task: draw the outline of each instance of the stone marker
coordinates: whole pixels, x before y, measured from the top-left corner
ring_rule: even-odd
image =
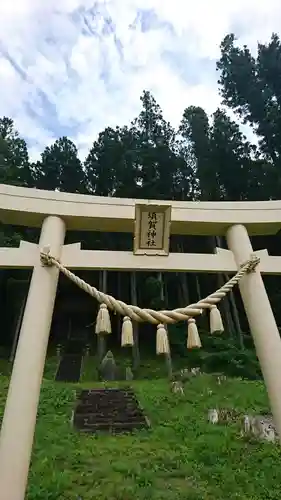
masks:
[[[111,351],[108,351],[104,357],[101,363],[99,370],[100,376],[103,380],[107,381],[111,381],[116,380],[117,374],[117,368],[113,354]]]
[[[244,415],[244,420],[243,424],[242,435],[247,436],[252,436],[257,439],[262,441],[266,441],[274,443],[278,441],[278,435],[275,424],[274,424],[272,416],[268,415],[258,415],[254,416],[250,415]]]
[[[183,385],[181,381],[173,381],[170,386],[171,388],[172,393],[176,394],[177,393],[183,395],[184,395],[184,389]]]
[[[130,367],[126,367],[125,376],[126,380],[133,380],[134,376],[132,371]]]

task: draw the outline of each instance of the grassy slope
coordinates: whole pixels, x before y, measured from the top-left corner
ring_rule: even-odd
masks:
[[[246,442],[239,438],[239,430],[235,425],[227,427],[213,426],[206,422],[207,409],[215,406],[234,407],[246,412],[267,410],[267,400],[262,383],[229,380],[223,386],[217,386],[212,377],[206,375],[193,380],[185,387],[185,397],[171,395],[166,380],[134,381],[133,385],[152,424],[152,430],[139,432],[133,435],[113,436],[106,435],[97,437],[79,434],[71,430],[70,419],[77,387],[45,381],[42,388],[35,443],[29,483],[28,500],[64,500],[81,499],[118,500],[175,500],[179,499],[218,500],[234,499],[255,500],[281,499],[281,473],[280,462],[281,454],[278,447],[272,445]],[[9,378],[0,376],[0,406],[2,411]],[[54,368],[49,367],[44,376],[50,376]],[[98,385],[85,382],[82,387]],[[208,395],[208,389],[214,390],[212,395]]]

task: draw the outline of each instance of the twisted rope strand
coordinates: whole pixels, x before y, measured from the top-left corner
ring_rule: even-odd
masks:
[[[145,308],[143,309],[133,305],[129,305],[120,300],[115,299],[113,296],[103,293],[80,278],[62,265],[59,260],[49,254],[48,251],[40,251],[41,264],[49,266],[55,265],[60,271],[80,288],[93,297],[100,303],[104,303],[111,310],[123,316],[128,316],[133,320],[139,322],[149,322],[153,324],[172,324],[181,321],[186,321],[190,318],[202,314],[204,309],[210,309],[224,298],[240,280],[246,274],[254,271],[260,260],[257,256],[252,255],[250,259],[243,264],[233,278],[216,291],[205,298],[200,300],[196,303],[187,306],[183,308],[179,308],[172,310],[165,310],[157,311]]]

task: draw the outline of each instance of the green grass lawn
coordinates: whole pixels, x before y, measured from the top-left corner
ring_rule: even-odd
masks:
[[[194,379],[185,385],[185,397],[170,394],[168,383],[164,379],[133,381],[133,385],[153,428],[135,434],[114,436],[106,435],[91,436],[78,433],[72,429],[70,422],[76,391],[83,387],[94,387],[101,384],[91,383],[84,378],[85,382],[78,385],[59,384],[50,380],[57,366],[54,359],[47,367],[42,388],[27,500],[85,500],[93,499],[106,500],[229,500],[233,499],[254,500],[281,499],[281,469],[280,465],[281,451],[278,446],[265,443],[247,442],[239,437],[239,428],[234,424],[230,426],[213,426],[206,421],[207,409],[214,407],[233,407],[246,412],[261,412],[269,409],[263,384],[259,382],[249,382],[233,379],[220,386],[216,384],[214,377],[206,375]],[[0,405],[3,412],[8,380],[7,375],[0,375]],[[208,389],[214,391],[211,396]]]

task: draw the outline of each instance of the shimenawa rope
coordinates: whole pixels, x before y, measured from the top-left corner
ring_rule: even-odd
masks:
[[[203,310],[208,309],[212,310],[233,288],[240,280],[246,274],[254,271],[260,260],[257,256],[253,255],[242,265],[237,273],[226,284],[210,295],[196,303],[187,306],[183,308],[179,308],[172,310],[165,310],[157,311],[150,309],[143,308],[133,305],[129,305],[120,300],[118,300],[113,297],[98,290],[94,287],[84,281],[62,265],[58,259],[50,255],[50,249],[46,247],[40,253],[41,261],[43,265],[50,266],[54,265],[67,277],[79,287],[97,300],[100,304],[104,304],[111,310],[125,317],[129,317],[131,320],[139,322],[149,322],[153,324],[172,324],[181,321],[187,321],[195,316],[202,314]]]

